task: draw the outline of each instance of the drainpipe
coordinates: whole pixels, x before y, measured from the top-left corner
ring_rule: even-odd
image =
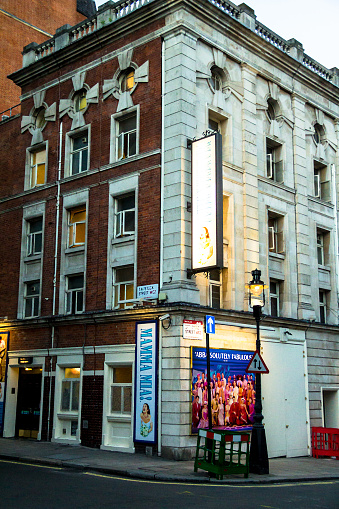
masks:
[[[336,283],[337,287],[337,296],[339,291],[339,258],[338,235],[338,219],[337,202],[336,179],[336,167],[334,163],[331,166],[332,180],[331,178],[332,184],[332,198],[334,206],[334,235],[335,257]]]
[[[161,71],[162,75],[161,79],[162,85],[161,124],[161,197],[160,195],[161,203],[160,228],[160,290],[162,289],[163,281],[163,241],[164,219],[164,107],[165,85],[165,43],[162,39],[161,62]],[[161,456],[162,438],[162,327],[160,322],[158,322],[159,330],[159,356],[158,367],[159,371],[158,380],[158,456]]]
[[[56,207],[55,242],[54,263],[53,286],[53,297],[52,312],[52,316],[56,316],[56,309],[57,269],[58,244],[59,234],[60,208],[60,187],[61,171],[62,149],[62,137],[63,125],[61,121],[59,131],[59,156],[58,163],[57,186]],[[51,407],[52,378],[52,361],[50,355],[50,372],[49,395],[48,421],[47,430],[47,440],[49,439],[50,429]],[[55,327],[52,322],[51,341],[51,349],[55,348],[54,347]]]

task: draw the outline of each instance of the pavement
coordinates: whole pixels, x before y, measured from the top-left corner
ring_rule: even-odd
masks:
[[[339,480],[339,460],[328,458],[298,457],[294,458],[274,458],[269,460],[269,467],[270,473],[266,475],[250,474],[246,480],[243,475],[227,475],[222,482],[210,477],[208,473],[202,470],[194,471],[194,461],[178,461],[165,459],[157,456],[148,456],[140,453],[132,454],[107,451],[85,447],[80,445],[65,445],[56,443],[14,438],[0,438],[0,458],[4,460],[15,461],[87,471],[103,473],[109,475],[163,482],[208,483],[234,484],[245,483],[259,484],[266,483],[282,483]]]

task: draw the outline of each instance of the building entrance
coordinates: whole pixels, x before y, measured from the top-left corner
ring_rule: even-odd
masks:
[[[41,384],[42,380],[42,373],[40,368],[20,368],[19,374],[17,406],[16,423],[16,436],[26,438],[32,438],[36,439],[38,437],[40,417]]]

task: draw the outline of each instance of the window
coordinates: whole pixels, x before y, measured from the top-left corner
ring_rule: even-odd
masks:
[[[133,89],[135,83],[134,78],[134,69],[130,67],[122,73],[121,74],[119,78],[120,88],[120,89],[122,93]]]
[[[222,78],[216,66],[213,66],[211,69],[211,75],[209,79],[209,83],[213,91],[217,91],[222,90]]]
[[[136,154],[136,114],[134,113],[124,117],[119,118],[117,122],[118,124],[117,149],[117,159],[120,160],[127,158]]]
[[[115,238],[131,235],[135,234],[135,194],[133,193],[115,199],[115,229],[114,234]]]
[[[134,295],[134,269],[133,265],[130,266],[113,269],[114,271],[113,277],[114,285],[114,308],[118,309],[122,309],[134,306],[133,305]]]
[[[77,112],[85,110],[87,105],[86,93],[86,89],[82,89],[74,95],[73,99],[74,103],[74,108],[75,112]]]
[[[86,206],[84,205],[79,207],[72,209],[68,212],[68,247],[73,247],[82,246],[85,244],[86,232]]]
[[[315,161],[314,164],[314,196],[321,199],[325,201],[331,201],[331,195],[330,180],[328,174],[328,168],[324,165]]]
[[[64,377],[62,381],[61,390],[61,411],[76,412],[79,410],[79,399],[80,377],[80,368],[76,367],[69,367],[64,369]],[[74,436],[76,433],[76,428],[74,431]]]
[[[272,253],[280,253],[278,254],[284,253],[284,234],[283,230],[284,224],[284,220],[283,216],[272,215],[272,213],[269,213],[268,222],[268,231],[269,251]]]
[[[217,121],[210,118],[209,117],[208,128],[209,130],[219,132],[219,123]]]
[[[39,316],[39,312],[40,290],[40,281],[34,281],[32,282],[27,282],[25,285],[24,310],[24,314],[25,318],[30,318]]]
[[[215,269],[210,271],[209,276],[209,302],[211,307],[220,309],[221,305],[221,274],[219,270]]]
[[[66,304],[66,314],[73,314],[82,313],[84,309],[84,275],[74,275],[72,276],[67,276]]]
[[[276,114],[275,107],[276,101],[270,98],[267,102],[268,103],[267,108],[267,115],[270,122],[271,122],[276,119]]]
[[[42,253],[42,217],[32,219],[27,222],[27,256],[31,256]]]
[[[321,143],[324,137],[325,133],[323,126],[322,126],[318,123],[317,122],[314,126],[313,140],[317,145]]]
[[[130,415],[132,407],[132,366],[131,365],[127,366],[117,366],[113,368],[112,380],[111,387],[110,409],[111,413],[115,413],[126,414]]]
[[[318,264],[320,265],[324,265],[324,235],[321,233],[317,233],[317,252]]]
[[[88,132],[86,131],[75,137],[71,137],[71,176],[82,172],[87,171],[88,167]]]
[[[30,176],[30,187],[33,188],[37,186],[45,184],[46,174],[46,149],[30,153],[31,162],[30,167],[31,165]]]
[[[282,145],[271,140],[267,139],[266,142],[266,176],[271,179],[277,182],[282,183],[284,179],[283,174],[282,146]]]
[[[45,116],[45,108],[42,106],[34,111],[33,115],[34,123],[34,127],[37,129],[43,129],[46,123]]]
[[[280,316],[280,284],[278,281],[270,280],[270,312],[271,316],[277,317]]]
[[[320,290],[319,293],[319,304],[320,318],[320,322],[322,323],[326,323],[327,313],[327,292],[323,290]]]

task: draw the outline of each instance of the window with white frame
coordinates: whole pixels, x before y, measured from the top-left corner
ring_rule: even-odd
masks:
[[[121,196],[115,198],[115,212],[114,233],[114,237],[117,238],[133,235],[135,232],[135,193],[131,193]]]
[[[125,116],[119,117],[116,120],[117,124],[116,129],[117,129],[116,146],[117,160],[121,160],[132,156],[137,153],[137,117],[136,112],[134,112]]]
[[[84,312],[84,274],[66,276],[66,314],[76,314]]]
[[[322,200],[327,201],[331,201],[331,185],[330,181],[329,170],[327,166],[315,161],[314,162],[314,196]]]
[[[68,247],[74,248],[75,247],[82,246],[85,244],[86,234],[86,205],[82,205],[68,211]]]
[[[268,236],[269,252],[272,253],[283,254],[285,250],[284,245],[284,217],[273,213],[269,212],[268,219]]]
[[[46,180],[46,148],[39,150],[30,153],[30,187],[33,188],[45,184]]]
[[[42,250],[42,236],[43,220],[42,217],[27,220],[27,243],[26,252],[27,256],[31,256],[41,254]]]
[[[317,252],[318,264],[320,265],[324,265],[324,236],[321,232],[317,231]]]
[[[110,410],[111,414],[118,414],[131,415],[132,407],[132,365],[122,365],[120,366],[114,366],[112,369],[112,374],[110,396]]]
[[[121,267],[113,269],[113,307],[116,309],[122,309],[132,307],[134,303],[134,265],[128,265],[130,266]]]
[[[87,171],[88,167],[88,163],[89,143],[88,131],[86,130],[75,136],[72,136],[70,140],[71,145],[70,156],[70,174],[75,175],[82,172]]]
[[[219,269],[214,269],[209,272],[209,303],[210,307],[216,308],[220,309],[221,305],[222,287],[221,277],[221,273]]]
[[[327,292],[323,290],[319,290],[319,307],[320,323],[327,323]]]
[[[24,307],[24,314],[25,318],[30,318],[39,316],[40,291],[40,281],[33,281],[31,282],[25,282]]]
[[[283,171],[284,167],[282,156],[282,145],[270,139],[266,139],[266,176],[276,182],[282,183],[284,179]]]
[[[272,279],[270,279],[270,312],[271,316],[277,317],[280,316],[280,282]]]
[[[60,410],[64,412],[77,412],[79,409],[79,400],[80,378],[80,367],[68,367],[64,369],[64,374],[61,385],[61,397]]]

